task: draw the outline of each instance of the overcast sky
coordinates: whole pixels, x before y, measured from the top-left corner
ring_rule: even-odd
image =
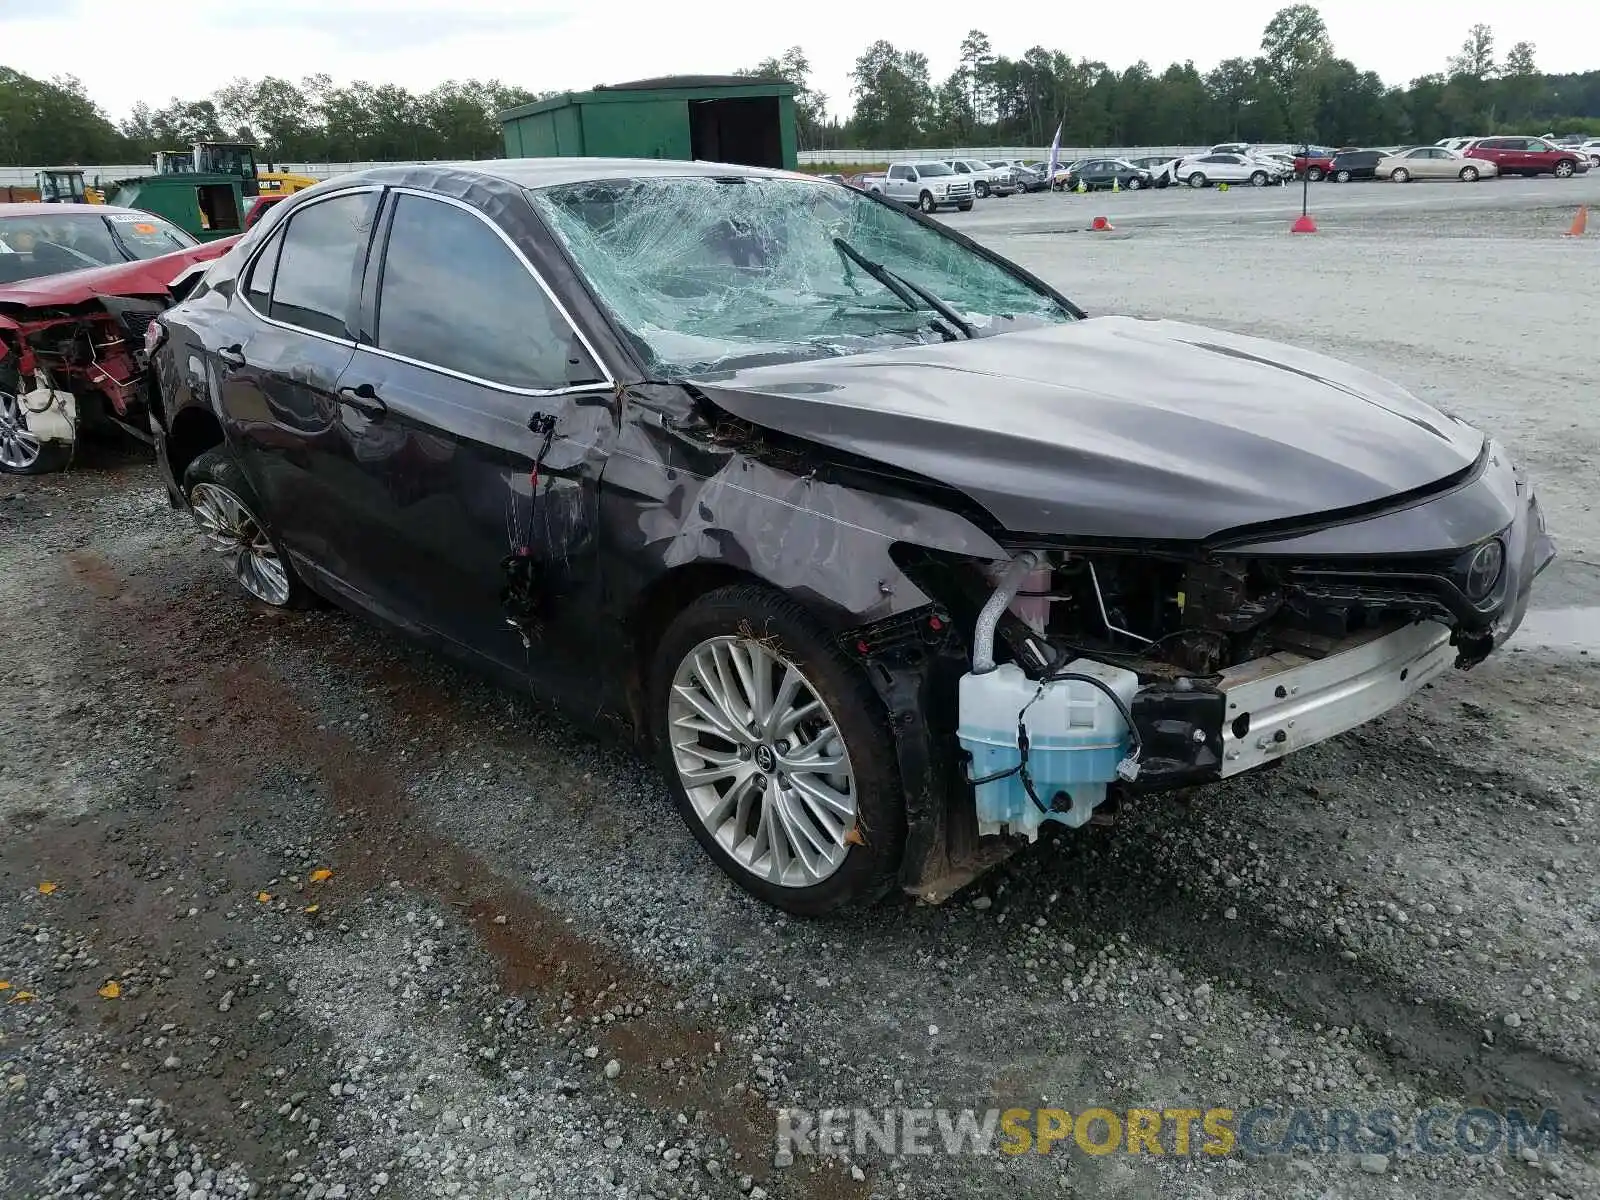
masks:
[[[279,0],[129,4],[124,0],[0,0],[0,63],[38,76],[70,71],[85,80],[92,96],[117,120],[138,100],[159,106],[176,94],[198,99],[236,76],[329,74],[338,83],[361,79],[425,90],[448,78],[496,78],[534,90],[573,90],[660,74],[729,72],[798,43],[814,65],[813,85],[828,95],[831,114],[849,114],[849,72],[860,50],[879,37],[928,55],[936,81],[954,68],[960,41],[973,26],[987,32],[996,52],[1016,58],[1035,43],[1123,68],[1142,58],[1156,69],[1190,58],[1204,71],[1226,57],[1256,53],[1262,29],[1282,0],[1146,0],[1129,4],[1101,0],[889,3],[882,0],[804,0],[800,3],[639,0],[578,0],[566,4],[497,0]],[[1585,0],[1327,0],[1319,5],[1338,53],[1396,85],[1441,68],[1475,21],[1492,25],[1501,55],[1520,39],[1536,43],[1540,68],[1554,73],[1600,68],[1600,2]]]

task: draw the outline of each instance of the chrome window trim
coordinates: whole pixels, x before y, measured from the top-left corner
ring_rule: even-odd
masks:
[[[250,302],[247,291],[249,278],[266,247],[287,236],[287,231],[294,218],[305,209],[330,200],[356,194],[382,192],[382,184],[365,184],[343,188],[308,200],[296,206],[295,211],[283,222],[281,230],[276,228],[252,250],[243,268],[236,277],[235,295],[248,311],[259,320],[275,327],[314,337],[336,345],[355,347],[358,343],[354,339],[337,337],[274,318],[261,312]],[[374,209],[374,217],[378,216],[378,208]]]
[[[543,389],[525,388],[479,377],[437,364],[415,359],[383,348],[377,344],[357,343],[360,350],[512,395],[529,396],[556,396],[616,388],[616,379],[589,339],[539,272],[506,233],[477,208],[455,198],[408,186],[394,186],[390,190],[395,195],[408,195],[453,206],[470,214],[486,225],[515,256],[574,334],[604,378],[600,381]],[[378,311],[378,330],[381,337],[381,288],[380,284]]]

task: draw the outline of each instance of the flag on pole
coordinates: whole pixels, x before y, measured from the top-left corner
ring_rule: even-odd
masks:
[[[1054,185],[1055,177],[1059,164],[1060,147],[1063,131],[1064,121],[1059,124],[1050,148],[1048,179],[1051,185]]]

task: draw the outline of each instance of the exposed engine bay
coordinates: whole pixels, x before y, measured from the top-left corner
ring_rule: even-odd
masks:
[[[1039,551],[1007,609],[1033,636],[1013,627],[1012,637],[1021,663],[1043,669],[1065,652],[1114,663],[1136,672],[1144,683],[1210,675],[1284,650],[1318,659],[1358,634],[1430,618],[1451,622],[1451,612],[1436,592],[1423,585],[1423,571],[1437,571],[1443,583],[1451,564],[1418,564],[1391,585],[1356,586],[1356,571],[1345,588],[1332,587],[1327,574],[1305,566],[1219,556],[1197,561],[1122,553],[1089,554]],[[1463,647],[1464,666],[1479,660],[1489,647]],[[1001,570],[990,571],[990,581],[998,584]]]
[[[0,317],[0,390],[18,399],[30,430],[43,441],[73,441],[79,416],[102,416],[136,436],[148,441],[145,389],[148,367],[143,344],[144,330],[165,305],[139,299],[106,297],[67,309]],[[101,402],[91,410],[90,399]]]

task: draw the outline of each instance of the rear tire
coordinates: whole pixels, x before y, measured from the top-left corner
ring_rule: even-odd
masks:
[[[974,201],[969,201],[958,204],[958,211],[966,212],[972,210],[974,206]]]
[[[1324,179],[1326,174],[1322,168],[1318,167],[1310,167],[1306,173],[1310,182],[1318,182]]]
[[[937,206],[931,193],[927,191],[922,191],[919,196],[918,201],[918,208],[925,214],[932,214],[936,212]]]
[[[259,517],[261,507],[230,450],[224,444],[203,452],[189,465],[184,474],[183,491],[197,525],[205,535],[208,545],[227,561],[238,585],[253,598],[276,608],[305,608],[316,602],[314,596],[301,581],[283,551]]]
[[[649,714],[669,788],[686,824],[710,857],[745,891],[770,904],[798,916],[818,916],[878,899],[893,887],[905,839],[904,801],[893,744],[881,702],[860,670],[808,612],[788,597],[752,583],[719,588],[695,601],[672,621],[656,649],[651,673]],[[784,768],[804,758],[826,758],[843,769],[837,774]],[[811,709],[811,715],[787,730],[781,713]],[[789,671],[797,677],[793,696],[781,698]],[[762,708],[777,714],[769,723],[762,720]],[[848,812],[831,807],[843,798]],[[810,753],[793,750],[802,741]],[[735,726],[753,715],[746,729]]]
[[[1348,170],[1340,170],[1335,173],[1333,177],[1336,182],[1347,183],[1351,181],[1353,177],[1352,173]]]

